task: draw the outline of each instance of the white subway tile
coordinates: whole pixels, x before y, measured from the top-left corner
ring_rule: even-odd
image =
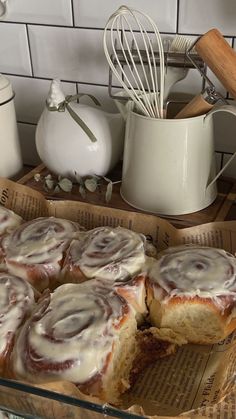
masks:
[[[173,97],[175,93],[182,94],[182,93],[190,95],[195,95],[201,92],[202,88],[202,79],[200,75],[196,69],[190,69],[187,73],[186,77],[182,80],[178,81],[177,83],[173,85],[170,91],[170,95],[171,93]]]
[[[216,172],[217,174],[220,170],[222,165],[222,154],[217,152],[215,154]]]
[[[108,80],[108,66],[103,49],[102,38],[103,34],[103,30],[95,30],[72,28],[44,27],[39,26],[29,26],[29,32],[32,55],[34,73],[36,77],[40,77],[53,78],[57,77],[64,80],[102,84],[107,84]]]
[[[234,157],[233,160],[229,164],[225,170],[222,175],[224,176],[233,177],[231,178],[236,178],[236,157]],[[231,156],[229,155],[225,155],[223,161],[224,166],[227,163]]]
[[[172,90],[171,88],[172,93],[185,93],[195,95],[201,93],[203,86],[203,79],[200,73],[197,69],[190,69],[188,72],[186,77],[182,80],[173,85]],[[211,82],[214,86],[216,91],[220,93],[225,99],[227,91],[226,90],[219,81],[213,73],[208,69],[207,71],[207,75]],[[205,87],[209,86],[208,82],[206,82]]]
[[[216,113],[214,116],[214,121],[215,143],[215,150],[222,151],[226,153],[234,153],[236,150],[235,142],[236,122],[236,118],[232,114],[225,112],[220,113]],[[232,162],[227,167],[222,175],[236,178],[236,158],[234,158]],[[231,156],[230,154],[225,154],[223,158],[223,165],[225,165],[228,161]],[[230,101],[230,104],[236,105],[236,101]]]
[[[13,88],[15,92],[15,104],[17,120],[23,122],[33,123],[37,123],[40,116],[44,108],[46,100],[50,86],[51,80],[44,80],[32,78],[28,78],[13,76],[8,76],[11,81]],[[64,82],[61,86],[65,94],[76,94],[76,84]]]
[[[84,93],[93,95],[97,99],[99,100],[102,109],[108,112],[114,113],[118,113],[118,109],[115,103],[113,98],[110,97],[108,91],[108,87],[92,85],[84,84],[78,84],[78,93]],[[79,101],[82,103],[93,106],[96,106],[90,98],[86,96],[85,96]],[[117,88],[113,88],[112,90],[112,94],[114,94],[121,90]]]
[[[39,157],[36,149],[35,140],[35,133],[36,125],[32,125],[28,124],[18,123],[19,136],[21,149],[22,153],[23,163],[27,165],[31,165],[36,166],[41,163],[41,161]]]
[[[221,0],[180,0],[179,11],[179,32],[183,33],[202,34],[213,28],[217,28],[225,35],[236,35],[236,27],[235,23],[236,9],[236,4],[235,0],[229,0],[225,1]]]
[[[103,28],[111,14],[117,10],[122,4],[120,0],[73,0],[74,7],[75,25],[82,27],[88,27]],[[126,0],[125,5],[138,10],[149,15],[155,22],[160,31],[172,32],[176,32],[177,6],[177,0],[146,0],[145,2],[142,0]]]
[[[232,153],[236,150],[235,138],[236,126],[236,117],[231,114],[227,112],[219,112],[214,115],[215,135],[215,146],[216,150]],[[235,105],[236,103],[235,101],[230,102]],[[235,108],[236,110],[236,105]]]
[[[8,11],[4,21],[24,22],[29,23],[41,23],[46,24],[65,25],[72,26],[72,17],[71,2],[67,0],[25,0],[9,0],[8,3]]]
[[[27,36],[26,30],[26,26],[22,24],[17,24],[1,22],[0,23],[0,72],[5,73],[13,73],[18,74],[31,75],[31,69],[29,52]]]

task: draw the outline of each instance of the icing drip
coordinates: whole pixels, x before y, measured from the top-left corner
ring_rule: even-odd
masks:
[[[92,280],[81,284],[65,284],[56,289],[52,294],[42,300],[37,310],[29,321],[24,326],[15,347],[14,356],[14,364],[19,375],[28,377],[35,382],[40,381],[41,378],[48,380],[57,378],[69,380],[77,384],[85,383],[106,368],[107,357],[112,351],[113,345],[118,337],[118,330],[124,319],[132,313],[123,299],[107,284],[103,281]]]

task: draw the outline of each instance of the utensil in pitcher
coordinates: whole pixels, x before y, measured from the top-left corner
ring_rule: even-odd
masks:
[[[147,15],[135,9],[129,8],[125,6],[121,6],[116,12],[111,15],[105,27],[103,40],[104,52],[109,65],[120,84],[126,93],[127,97],[135,103],[137,109],[141,114],[155,118],[163,118],[164,72],[164,54],[162,42],[158,29],[154,21]],[[157,64],[157,56],[159,56],[159,71]]]

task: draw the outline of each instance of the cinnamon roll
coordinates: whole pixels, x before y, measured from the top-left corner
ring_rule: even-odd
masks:
[[[114,402],[125,389],[129,379],[129,374],[135,354],[135,344],[136,322],[133,312],[124,299],[115,292],[108,282],[99,280],[93,280],[80,284],[65,284],[57,288],[52,294],[44,296],[31,317],[22,328],[14,348],[12,359],[12,363],[17,378],[23,378],[33,383],[48,382],[63,380],[67,380],[75,384],[85,393],[96,396],[105,401]]]
[[[189,342],[204,344],[210,344],[218,342],[228,336],[236,327],[236,258],[231,254],[221,249],[194,245],[192,246],[179,246],[171,248],[152,264],[147,283],[147,303],[149,308],[151,323],[158,327],[167,327],[181,334]]]
[[[115,281],[111,283],[116,292],[124,298],[128,303],[133,310],[135,314],[138,325],[141,325],[145,320],[147,314],[146,295],[146,274],[142,273],[135,276],[129,280],[125,281]]]
[[[145,286],[145,264],[146,260],[145,249],[145,240],[144,236],[127,229],[120,227],[113,228],[111,227],[99,227],[85,233],[81,239],[72,241],[67,253],[62,270],[62,281],[67,282],[81,282],[93,278],[98,278],[111,281],[117,291],[125,298],[129,301],[137,313],[145,314],[146,310],[145,297],[146,297]]]
[[[10,356],[15,340],[15,335],[21,325],[34,306],[34,292],[29,283],[19,277],[13,276],[7,273],[1,272],[0,275],[0,376],[5,376],[8,367]]]
[[[8,209],[0,205],[0,235],[1,235],[10,231],[11,231],[20,225],[23,221],[23,219],[18,215],[11,210]]]
[[[5,260],[7,268],[11,273],[19,276],[29,281],[37,290],[41,291],[48,287],[53,288],[57,280],[64,257],[64,253],[72,239],[77,236],[80,228],[78,224],[71,221],[53,217],[40,217],[21,225],[9,235],[3,239],[2,244],[5,254]]]
[[[16,228],[23,222],[22,218],[12,211],[0,205],[0,268],[1,270],[5,270],[4,257],[5,254],[2,245],[2,241],[4,236]]]

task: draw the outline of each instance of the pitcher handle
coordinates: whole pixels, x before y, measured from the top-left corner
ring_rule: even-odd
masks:
[[[127,118],[129,114],[133,109],[133,104],[134,104],[132,100],[124,100],[124,98],[126,94],[124,91],[120,91],[115,95],[116,97],[116,99],[114,99],[116,105],[124,120],[126,123]]]
[[[214,113],[221,112],[226,112],[230,113],[236,117],[236,106],[230,105],[217,105],[219,106],[215,106],[211,111],[207,113],[204,119],[204,121],[206,121],[210,118],[211,118]],[[222,168],[216,175],[212,181],[207,185],[207,188],[211,186],[212,184],[216,182],[216,181],[230,164],[232,162],[236,155],[236,152],[234,152],[232,156],[230,158],[225,164]]]

